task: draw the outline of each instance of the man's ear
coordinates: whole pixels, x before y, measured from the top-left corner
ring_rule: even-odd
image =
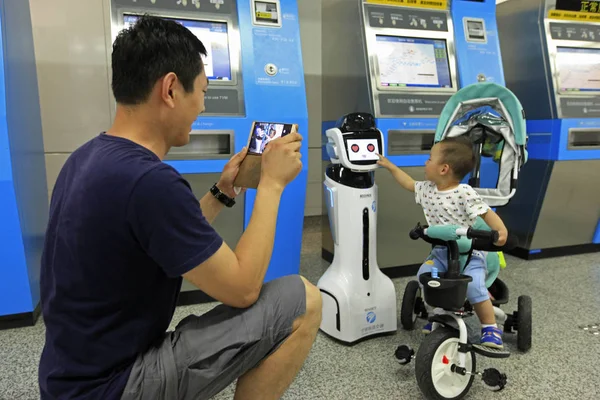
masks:
[[[168,107],[173,108],[175,107],[175,96],[177,92],[176,88],[178,81],[178,79],[175,73],[170,72],[161,79],[160,84],[160,96],[163,101]]]

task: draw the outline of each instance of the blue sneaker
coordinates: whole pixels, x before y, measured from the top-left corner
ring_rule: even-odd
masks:
[[[422,333],[424,333],[426,335],[431,333],[432,329],[432,324],[433,323],[429,322],[422,328]]]
[[[492,326],[486,327],[482,329],[481,345],[493,348],[499,349],[503,349],[502,332],[500,329]]]

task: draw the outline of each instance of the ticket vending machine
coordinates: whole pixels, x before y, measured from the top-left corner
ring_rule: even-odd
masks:
[[[496,0],[453,0],[451,4],[451,14],[454,25],[455,42],[459,85],[460,88],[479,82],[490,82],[505,86],[505,82],[496,17]],[[481,161],[479,186],[485,188],[495,188],[497,184],[500,165],[491,158],[482,157]],[[465,178],[464,182],[469,183],[470,175]]]
[[[498,211],[511,233],[518,235],[521,244],[513,253],[527,259],[594,251],[600,250],[600,189],[598,185],[600,166],[600,16],[597,2],[581,2],[579,11],[557,9],[557,0],[518,0],[500,4],[498,8],[498,20],[507,86],[519,97],[527,114],[530,159],[522,170],[517,193],[510,205]],[[559,2],[559,6],[564,3],[573,4],[578,2]],[[596,10],[589,9],[592,3]]]
[[[141,15],[148,14],[175,21],[186,27],[200,39],[209,51],[203,62],[210,82],[205,100],[206,110],[193,124],[190,143],[184,147],[171,149],[165,161],[179,171],[190,184],[197,197],[203,196],[218,179],[226,162],[249,143],[250,130],[254,121],[294,123],[299,125],[299,131],[307,136],[308,119],[297,5],[296,0],[100,0],[81,4],[67,0],[46,1],[32,0],[36,47],[39,61],[41,102],[46,144],[46,156],[51,186],[68,155],[83,143],[109,127],[114,117],[116,107],[110,86],[110,72],[112,43],[121,30],[134,24]],[[308,163],[306,139],[302,146],[303,168],[299,175],[285,190],[280,204],[274,249],[266,280],[299,272]],[[238,196],[235,207],[224,209],[214,223],[215,228],[233,249],[250,221],[256,190],[248,190],[245,195]],[[206,300],[204,295],[189,283],[184,282],[179,304],[191,303]]]
[[[376,126],[383,133],[383,152],[389,159],[416,179],[424,179],[424,165],[432,146],[438,117],[447,101],[458,89],[453,25],[449,9],[444,1],[444,7],[426,6],[420,1],[412,5],[391,1],[363,0],[323,0],[323,41],[323,133],[335,125],[335,121],[344,115],[355,112],[367,112],[375,117]],[[378,183],[377,220],[377,260],[382,271],[394,267],[420,263],[428,252],[427,245],[409,240],[408,231],[422,216],[422,211],[411,194],[403,191],[387,171],[379,169],[374,173]],[[324,218],[322,236],[323,259],[333,260],[333,242],[329,222]],[[325,151],[323,155],[324,172],[329,159]],[[324,209],[330,204],[324,200]]]
[[[39,101],[29,2],[25,1],[2,1],[2,15],[0,19],[0,248],[0,330],[34,324],[40,312],[39,299],[40,262],[48,214],[48,204]]]
[[[370,112],[376,119],[377,128],[382,131],[385,155],[415,179],[424,179],[424,165],[433,144],[438,118],[448,99],[461,87],[484,80],[504,84],[496,26],[494,1],[445,0],[408,2],[387,0],[323,0],[323,7],[323,59],[323,133],[333,126],[338,118],[352,112]],[[379,169],[375,172],[379,190],[378,205],[377,257],[380,268],[391,276],[409,275],[415,272],[430,249],[428,244],[411,241],[407,232],[424,218],[421,207],[415,203],[414,196],[400,187],[386,170]],[[323,217],[322,250],[324,260],[332,261],[333,243],[329,221]],[[322,159],[326,168],[328,157],[324,150]],[[328,203],[325,198],[323,216],[327,215]]]

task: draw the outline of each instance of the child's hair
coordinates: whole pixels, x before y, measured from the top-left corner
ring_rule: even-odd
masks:
[[[449,165],[455,177],[460,181],[470,172],[472,171],[475,165],[475,155],[473,151],[473,146],[469,139],[468,139],[463,136],[459,137],[446,138],[440,142],[442,158],[442,162]]]

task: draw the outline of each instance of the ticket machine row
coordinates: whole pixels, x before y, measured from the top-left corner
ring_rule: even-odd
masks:
[[[530,0],[508,1],[496,6],[496,0],[474,1],[470,0],[434,1],[324,0],[323,29],[323,134],[333,127],[340,116],[353,112],[368,112],[375,116],[377,128],[383,132],[385,155],[416,179],[424,179],[424,164],[432,147],[440,115],[449,98],[460,89],[477,82],[493,82],[511,89],[522,103],[527,117],[528,153],[530,160],[523,168],[515,196],[509,204],[496,210],[520,244],[512,253],[526,259],[600,250],[600,188],[592,183],[600,167],[600,15],[591,13],[557,10],[557,0]],[[410,240],[407,233],[423,213],[412,196],[401,191],[390,174],[379,169],[375,174],[378,187],[377,259],[381,268],[390,276],[412,275],[423,261],[428,245]],[[489,157],[482,159],[480,188],[495,188],[500,180],[500,158]],[[336,232],[332,232],[326,214],[331,207],[325,187],[323,206],[323,259],[332,260]],[[322,157],[324,174],[330,159],[325,150]]]

